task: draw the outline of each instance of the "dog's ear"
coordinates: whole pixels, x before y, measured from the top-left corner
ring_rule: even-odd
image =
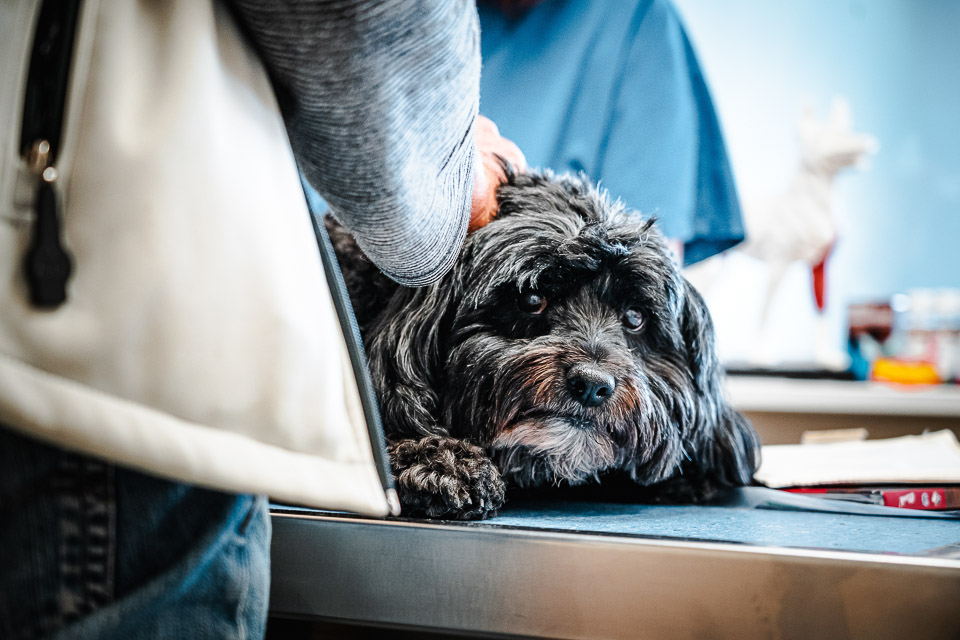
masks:
[[[725,403],[721,408],[719,418],[712,432],[703,444],[698,465],[701,471],[712,484],[723,487],[742,486],[751,484],[760,462],[760,444],[758,436],[749,421],[740,413]]]
[[[441,397],[443,384],[442,361],[446,347],[444,341],[449,332],[450,318],[459,289],[453,273],[438,282],[423,288],[399,288],[368,331],[372,338],[367,345],[368,355],[375,384],[380,392],[380,406],[387,438],[435,435],[447,435],[446,429],[439,423],[441,411]]]
[[[750,483],[759,463],[759,441],[755,431],[747,419],[726,402],[723,383],[724,375],[716,352],[713,324],[705,302],[697,290],[685,280],[680,319],[680,327],[685,353],[693,384],[696,407],[689,415],[700,424],[684,425],[685,434],[695,445],[692,474],[713,486],[741,486]]]
[[[687,280],[683,279],[682,299],[679,324],[684,353],[692,377],[697,390],[705,394],[714,395],[721,392],[722,374],[716,353],[713,323],[705,302],[700,294]]]

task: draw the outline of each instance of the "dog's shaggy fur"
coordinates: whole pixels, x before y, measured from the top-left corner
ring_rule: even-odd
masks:
[[[698,501],[710,496],[719,488],[749,484],[758,464],[758,440],[750,424],[725,402],[710,317],[701,297],[680,275],[656,226],[609,199],[583,179],[545,174],[514,175],[499,191],[499,218],[469,236],[457,265],[438,283],[421,289],[402,288],[379,273],[337,223],[328,223],[360,325],[380,403],[393,469],[405,515],[466,519],[487,517],[504,503],[506,486],[580,485],[619,475],[635,483],[638,498],[665,501]]]

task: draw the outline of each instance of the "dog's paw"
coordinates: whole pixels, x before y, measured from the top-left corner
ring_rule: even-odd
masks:
[[[404,515],[451,519],[481,519],[490,515],[502,506],[505,496],[505,485],[498,470],[481,448],[459,439],[433,436],[418,440],[408,439],[398,441],[390,445],[389,452]]]

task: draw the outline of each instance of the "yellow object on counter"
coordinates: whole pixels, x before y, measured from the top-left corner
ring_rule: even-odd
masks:
[[[914,385],[927,384],[938,384],[942,382],[934,364],[922,361],[904,361],[887,358],[881,358],[874,362],[871,377],[875,381]]]

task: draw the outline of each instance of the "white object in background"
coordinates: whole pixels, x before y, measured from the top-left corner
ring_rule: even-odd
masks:
[[[936,291],[929,289],[915,289],[908,292],[906,309],[900,318],[902,322],[897,328],[901,343],[898,350],[894,355],[905,360],[934,362],[936,358],[936,339],[935,330],[937,326],[936,310],[937,302]]]
[[[875,153],[879,146],[874,137],[853,132],[849,105],[844,98],[834,98],[828,122],[818,122],[811,107],[804,109],[799,126],[801,164],[786,189],[772,198],[744,208],[747,240],[738,250],[767,264],[769,276],[762,308],[758,339],[750,360],[756,364],[770,365],[775,358],[767,336],[771,302],[788,268],[797,261],[805,261],[812,268],[825,259],[836,240],[838,226],[833,200],[833,182],[838,172],[848,166],[863,165],[867,154]],[[817,326],[816,361],[830,368],[840,368],[845,360],[845,355],[829,342],[827,327]]]
[[[942,289],[937,292],[936,301],[937,326],[936,331],[937,366],[942,380],[960,380],[960,289]]]
[[[800,445],[827,444],[832,444],[844,442],[852,442],[865,441],[869,434],[865,428],[842,429],[830,429],[805,431],[801,434]]]
[[[755,206],[745,208],[744,215],[747,228],[747,241],[738,249],[781,269],[798,260],[804,260],[812,266],[821,260],[837,237],[837,224],[832,203],[833,181],[839,171],[845,167],[864,164],[865,156],[876,151],[879,143],[871,136],[852,132],[849,104],[842,98],[834,98],[829,119],[825,124],[817,121],[813,108],[808,106],[803,111],[799,125],[799,137],[802,157],[800,166],[784,191]]]
[[[912,289],[906,294],[897,294],[894,298],[897,316],[888,354],[900,359],[915,361],[926,361],[934,364],[941,379],[947,381],[960,379],[960,290],[948,288],[940,289],[921,289]]]
[[[849,483],[856,484],[960,482],[960,446],[955,435],[949,429],[917,436],[828,444],[804,445],[770,445],[762,447],[762,465],[755,477],[772,488]]]

